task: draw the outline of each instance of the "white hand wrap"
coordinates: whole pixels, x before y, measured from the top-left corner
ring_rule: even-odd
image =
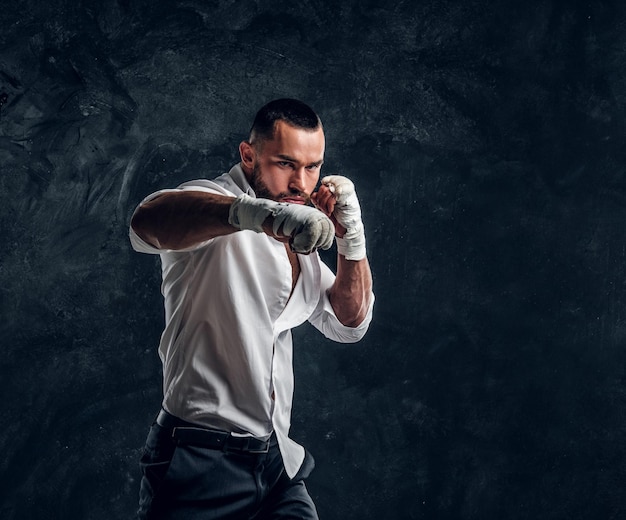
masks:
[[[336,204],[333,213],[338,223],[342,225],[347,231],[343,238],[336,237],[338,252],[349,260],[360,260],[366,257],[366,244],[363,224],[361,218],[361,211],[359,202],[355,191],[354,184],[346,177],[335,175],[323,177],[321,182],[329,188],[336,198]]]
[[[235,199],[230,208],[229,215],[229,223],[240,230],[251,230],[257,232],[263,232],[262,224],[269,216],[273,216],[273,231],[276,236],[281,236],[291,237],[290,246],[295,253],[308,254],[319,248],[328,250],[332,244],[334,236],[334,226],[331,220],[319,210],[309,206],[276,202],[266,199],[259,199],[243,194]]]

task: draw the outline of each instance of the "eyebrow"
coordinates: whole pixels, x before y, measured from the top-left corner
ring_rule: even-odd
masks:
[[[294,158],[286,154],[277,154],[276,157],[286,161],[297,163],[299,162]],[[323,164],[325,162],[322,158],[321,160],[310,163],[305,166],[311,167],[309,166],[319,166]]]

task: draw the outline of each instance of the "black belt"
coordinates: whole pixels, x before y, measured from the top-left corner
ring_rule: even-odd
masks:
[[[253,437],[237,437],[226,431],[216,430],[196,426],[180,419],[162,410],[161,410],[156,418],[156,423],[160,426],[172,431],[172,437],[177,444],[203,447],[228,451],[234,451],[254,454],[261,453],[267,453],[270,445],[270,440],[264,440]]]

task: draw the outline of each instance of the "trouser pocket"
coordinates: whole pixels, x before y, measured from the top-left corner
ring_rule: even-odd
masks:
[[[151,428],[146,441],[140,461],[140,466],[142,473],[142,478],[140,486],[139,511],[138,514],[140,519],[149,518],[147,516],[154,507],[156,501],[160,494],[173,457],[176,450],[176,446],[171,437],[171,433],[155,423]]]

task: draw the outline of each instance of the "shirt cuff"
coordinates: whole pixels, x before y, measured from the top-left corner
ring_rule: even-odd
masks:
[[[359,341],[363,338],[369,327],[372,317],[375,298],[373,293],[370,294],[370,300],[368,310],[365,318],[357,327],[350,327],[343,324],[339,321],[331,304],[327,292],[323,297],[323,306],[322,308],[324,316],[323,323],[323,332],[326,337],[344,343],[354,343]]]

